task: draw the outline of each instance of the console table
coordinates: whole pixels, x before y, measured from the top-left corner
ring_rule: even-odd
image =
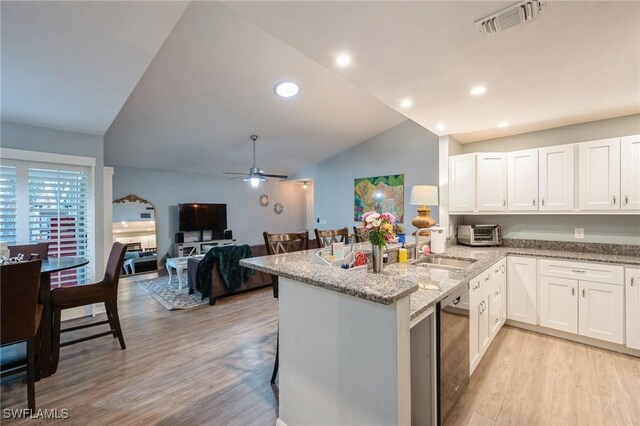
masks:
[[[235,245],[235,239],[230,240],[217,240],[203,241],[193,242],[175,243],[173,252],[175,256],[179,258],[203,254],[212,246],[218,246]]]

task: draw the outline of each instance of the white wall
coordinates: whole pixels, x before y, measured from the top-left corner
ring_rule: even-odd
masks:
[[[502,225],[503,237],[512,238],[589,242],[628,244],[640,244],[640,220],[637,215],[629,216],[588,215],[488,215],[484,216],[466,216],[462,219],[465,224],[496,223]],[[632,115],[556,128],[462,145],[459,153],[502,151],[512,151],[581,142],[591,140],[640,134],[640,114]],[[585,229],[585,238],[580,240],[574,239],[574,231],[576,227]]]
[[[293,183],[283,183],[273,179],[256,189],[252,188],[240,179],[233,180],[223,177],[200,174],[191,174],[123,167],[115,167],[113,182],[113,196],[115,200],[130,194],[134,194],[154,204],[155,208],[157,231],[158,254],[161,259],[168,251],[172,254],[175,233],[178,233],[178,203],[227,203],[227,226],[239,243],[263,243],[262,232],[297,232],[305,229],[305,192],[301,185]],[[258,203],[258,197],[262,194],[267,194],[270,198],[270,205],[262,208]],[[284,205],[284,211],[280,216],[274,213],[273,206],[278,200]]]
[[[95,158],[96,162],[94,181],[95,185],[95,249],[95,263],[92,268],[100,278],[104,270],[105,265],[104,240],[104,200],[103,190],[104,172],[103,168],[104,148],[103,137],[75,132],[71,132],[34,126],[6,121],[1,121],[0,126],[0,145],[4,148],[11,148],[32,151],[71,155]]]
[[[407,232],[414,232],[410,221],[417,215],[416,206],[408,205],[411,185],[422,184],[438,185],[438,136],[412,121],[408,120],[355,146],[298,173],[296,177],[314,179],[315,217],[328,221],[326,224],[315,224],[317,228],[328,229],[357,225],[353,220],[354,214],[354,179],[358,178],[399,174],[405,174],[404,226]],[[438,208],[433,208],[431,215],[438,221]]]

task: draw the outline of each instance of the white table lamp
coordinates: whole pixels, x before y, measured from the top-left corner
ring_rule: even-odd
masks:
[[[436,222],[430,215],[431,209],[426,206],[438,206],[438,186],[432,185],[415,185],[411,187],[410,204],[421,206],[417,208],[418,216],[413,219],[412,222],[413,226],[419,229],[432,227]]]

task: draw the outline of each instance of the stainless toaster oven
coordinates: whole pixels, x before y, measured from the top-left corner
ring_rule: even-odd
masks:
[[[457,228],[457,243],[470,246],[496,246],[501,245],[501,231],[499,225],[459,225]]]

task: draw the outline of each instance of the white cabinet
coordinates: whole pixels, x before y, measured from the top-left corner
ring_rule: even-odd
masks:
[[[621,138],[621,210],[640,210],[640,135],[628,137]]]
[[[523,211],[538,210],[538,150],[528,150],[508,153],[507,159],[508,175],[508,210],[513,211]]]
[[[466,154],[464,155],[454,156],[449,158],[449,212],[474,212],[476,203],[476,163],[475,154]]]
[[[544,211],[570,211],[574,209],[574,157],[575,145],[563,145],[539,149],[538,154],[539,160],[539,210]]]
[[[616,138],[587,142],[578,144],[579,156],[579,210],[620,210],[620,139]]]
[[[616,285],[585,281],[579,281],[580,298],[579,301],[579,334],[585,336],[620,344],[624,343],[624,287],[621,285]]]
[[[626,322],[626,347],[640,350],[640,269],[635,269],[627,268],[625,271],[625,276]]]
[[[509,256],[506,261],[507,265],[507,271],[506,276],[507,280],[506,287],[506,318],[512,320],[518,321],[530,324],[537,324],[537,285],[536,258]]]
[[[578,302],[577,298],[578,290],[578,281],[571,279],[544,276],[540,276],[539,281],[540,298],[539,309],[540,325],[545,327],[576,334],[578,331]]]
[[[476,155],[476,185],[477,211],[507,211],[507,157],[506,153],[480,153]]]

